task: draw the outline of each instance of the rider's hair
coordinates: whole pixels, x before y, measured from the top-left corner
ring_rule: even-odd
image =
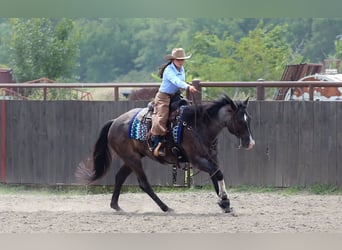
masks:
[[[172,63],[172,60],[168,61],[170,62],[164,64],[159,67],[158,72],[158,76],[162,79],[163,78],[163,74],[166,67]]]

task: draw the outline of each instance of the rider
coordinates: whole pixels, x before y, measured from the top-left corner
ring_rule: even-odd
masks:
[[[164,156],[165,152],[161,150],[162,142],[164,140],[165,136],[168,131],[167,127],[167,123],[169,115],[169,110],[170,100],[172,96],[178,93],[182,89],[188,89],[192,93],[197,92],[197,89],[193,86],[185,82],[185,70],[183,66],[185,60],[190,58],[192,54],[186,55],[183,48],[174,48],[171,53],[165,56],[164,59],[170,61],[161,67],[159,71],[159,75],[162,79],[162,82],[157,93],[156,93],[154,101],[154,111],[152,115],[152,120],[151,137],[152,145],[150,149],[156,157],[159,156]]]

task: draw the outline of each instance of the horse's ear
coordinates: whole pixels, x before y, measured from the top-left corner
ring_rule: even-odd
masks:
[[[228,102],[231,106],[234,111],[237,109],[237,105],[236,104],[229,96],[225,94],[225,97]]]
[[[247,98],[243,103],[247,108],[249,101],[249,97],[247,97]]]

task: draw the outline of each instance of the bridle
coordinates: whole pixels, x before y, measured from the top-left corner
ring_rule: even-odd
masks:
[[[228,120],[225,124],[225,125],[231,133],[235,135],[239,140],[239,144],[237,148],[240,149],[241,149],[242,145],[242,138],[236,131],[236,127],[235,122],[231,122],[231,127],[232,127],[230,131],[229,126],[229,122]],[[245,120],[247,129],[248,130],[248,134],[251,135],[251,133],[249,125],[247,120]],[[244,109],[243,114],[243,115],[248,117],[249,116],[248,114]],[[232,116],[231,120],[234,119],[234,115],[236,115],[236,113]]]

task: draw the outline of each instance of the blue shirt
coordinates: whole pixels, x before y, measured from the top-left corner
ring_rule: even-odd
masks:
[[[183,65],[180,70],[180,72],[173,63],[171,63],[164,70],[162,82],[158,91],[169,94],[173,94],[180,90],[180,89],[184,89],[188,88],[189,85],[185,82],[185,71]]]

